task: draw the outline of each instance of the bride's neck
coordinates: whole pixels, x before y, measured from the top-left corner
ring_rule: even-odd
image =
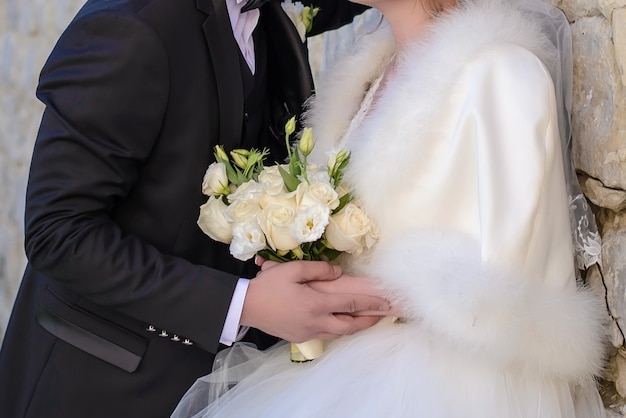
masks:
[[[396,42],[396,53],[400,52],[411,42],[423,36],[429,26],[432,22],[433,18],[425,9],[420,0],[391,0],[381,5],[380,10],[389,24]]]
[[[435,14],[441,13],[449,10],[457,6],[459,0],[438,0],[438,5],[441,9],[437,12],[430,11],[424,4],[424,0],[382,0],[376,2],[376,6],[388,22],[390,26],[396,42],[396,52],[400,52],[410,43],[423,37],[429,26],[433,23]]]

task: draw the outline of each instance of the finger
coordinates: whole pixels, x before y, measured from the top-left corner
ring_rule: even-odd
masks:
[[[261,264],[259,264],[261,267],[261,271],[264,271],[275,266],[280,263],[273,261],[267,260],[263,260]]]
[[[390,312],[391,308],[390,302],[383,298],[376,296],[357,294],[323,294],[324,303],[321,307],[331,313],[352,313],[362,311],[371,311]]]
[[[263,257],[256,255],[254,259],[254,261],[255,265],[260,266],[262,266],[265,261],[266,261]]]
[[[378,317],[387,316],[402,316],[397,312],[393,309],[392,309],[388,311],[381,311],[367,310],[350,313],[350,315],[354,317],[365,316],[374,316]]]
[[[281,267],[283,267],[291,269],[290,273],[295,277],[297,277],[299,283],[307,283],[311,281],[320,281],[335,280],[341,276],[342,272],[340,267],[323,261],[291,261],[293,262],[281,263]]]
[[[392,304],[391,300],[386,299],[390,306],[390,311],[370,310],[355,311],[348,315],[355,316],[390,316],[403,317],[407,317],[406,313],[404,312],[402,308]]]
[[[310,287],[318,291],[326,293],[341,293],[364,294],[382,297],[384,296],[383,291],[375,286],[371,279],[360,277],[351,276],[343,274],[337,280],[327,281],[312,281],[308,283]]]
[[[375,315],[361,316],[357,317],[351,314],[337,313],[332,315],[335,319],[345,323],[355,323],[361,330],[360,325],[368,327],[376,323],[382,319],[380,315]]]
[[[374,325],[379,321],[381,317],[369,316],[358,317],[342,314],[329,315],[323,326],[327,334],[340,335],[338,336],[350,335],[368,328]]]

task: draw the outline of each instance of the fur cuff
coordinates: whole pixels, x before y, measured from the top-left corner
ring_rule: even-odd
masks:
[[[483,361],[496,367],[515,368],[535,374],[563,378],[570,381],[587,379],[598,373],[602,365],[605,334],[603,320],[605,316],[602,301],[585,288],[576,288],[574,276],[570,285],[564,287],[551,285],[548,278],[525,278],[492,266],[482,266],[478,242],[450,233],[420,232],[407,234],[405,239],[395,240],[393,244],[378,248],[372,262],[372,271],[375,277],[384,278],[380,285],[389,291],[391,300],[405,312],[415,326],[425,326],[436,341],[446,345],[475,361]]]

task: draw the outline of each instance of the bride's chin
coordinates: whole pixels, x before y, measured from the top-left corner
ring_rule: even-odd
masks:
[[[347,0],[350,1],[352,3],[358,4],[366,6],[373,7],[373,3],[375,3],[375,1],[369,0]]]

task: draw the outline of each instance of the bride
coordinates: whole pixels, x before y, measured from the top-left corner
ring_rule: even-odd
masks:
[[[570,216],[579,216],[567,206],[575,178],[569,165],[568,63],[567,24],[560,12],[542,1],[478,0],[368,0],[362,2],[380,10],[386,20],[375,32],[363,37],[355,53],[343,61],[319,87],[306,119],[316,134],[318,161],[325,161],[325,152],[347,147],[353,155],[346,176],[370,218],[376,222],[381,237],[369,254],[341,261],[345,271],[369,277],[388,295],[403,320],[383,319],[371,329],[330,342],[323,356],[306,364],[291,364],[285,343],[262,353],[242,344],[222,353],[212,374],[198,380],[181,402],[173,416],[285,417],[588,418],[605,416],[594,378],[602,366],[603,354],[602,304],[576,280]]]

